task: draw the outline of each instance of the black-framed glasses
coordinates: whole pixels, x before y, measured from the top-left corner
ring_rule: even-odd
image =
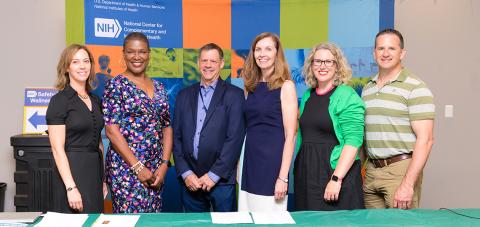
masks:
[[[334,60],[325,60],[317,59],[313,59],[312,61],[312,65],[315,66],[321,66],[323,64],[327,67],[331,67],[335,65],[336,63],[336,61]]]

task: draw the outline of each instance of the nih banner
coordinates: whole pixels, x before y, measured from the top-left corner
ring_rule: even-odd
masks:
[[[225,51],[225,66],[221,73],[221,78],[239,86],[244,83],[238,78],[241,71],[251,43],[255,36],[266,31],[275,33],[280,36],[292,74],[292,79],[297,83],[297,93],[299,98],[306,88],[301,72],[304,60],[313,46],[320,42],[329,41],[337,44],[342,48],[353,70],[352,86],[359,92],[370,76],[376,73],[378,69],[372,55],[375,34],[379,31],[394,26],[394,0],[343,1],[333,0],[178,0],[66,0],[67,44],[74,43],[86,44],[95,56],[97,77],[100,83],[95,93],[102,96],[104,81],[123,72],[125,67],[122,57],[122,45],[124,37],[131,32],[142,32],[148,37],[152,48],[150,64],[147,72],[150,77],[163,83],[168,90],[170,103],[173,111],[176,95],[182,88],[199,81],[199,73],[196,62],[198,54],[197,49],[207,43],[213,42],[219,44]]]

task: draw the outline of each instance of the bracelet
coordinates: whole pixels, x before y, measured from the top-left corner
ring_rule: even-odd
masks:
[[[75,185],[70,187],[69,187],[65,190],[67,190],[67,192],[73,191],[72,190],[78,187]]]
[[[134,170],[134,173],[137,175],[143,170],[145,166],[141,163],[139,167]]]
[[[130,170],[135,171],[138,167],[138,166],[142,164],[140,161],[137,161],[135,164],[130,167]]]
[[[288,184],[289,180],[288,182],[288,178],[284,178],[278,177],[277,179],[283,182]]]

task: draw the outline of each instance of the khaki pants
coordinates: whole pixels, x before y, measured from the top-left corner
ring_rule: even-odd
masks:
[[[363,188],[364,192],[365,208],[393,208],[393,201],[395,192],[402,181],[411,160],[412,159],[406,159],[381,168],[376,168],[369,160],[367,165],[364,186]],[[418,178],[415,184],[412,204],[412,208],[418,208],[421,194],[421,188],[423,173],[421,173]]]

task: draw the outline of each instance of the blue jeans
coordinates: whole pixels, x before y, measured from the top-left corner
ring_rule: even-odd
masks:
[[[186,213],[187,212],[210,212],[210,208],[212,207],[214,212],[232,212],[236,211],[235,185],[217,185],[212,188],[210,192],[203,191],[202,189],[193,192],[188,190],[183,182],[180,182],[182,192],[181,193],[181,199]]]

